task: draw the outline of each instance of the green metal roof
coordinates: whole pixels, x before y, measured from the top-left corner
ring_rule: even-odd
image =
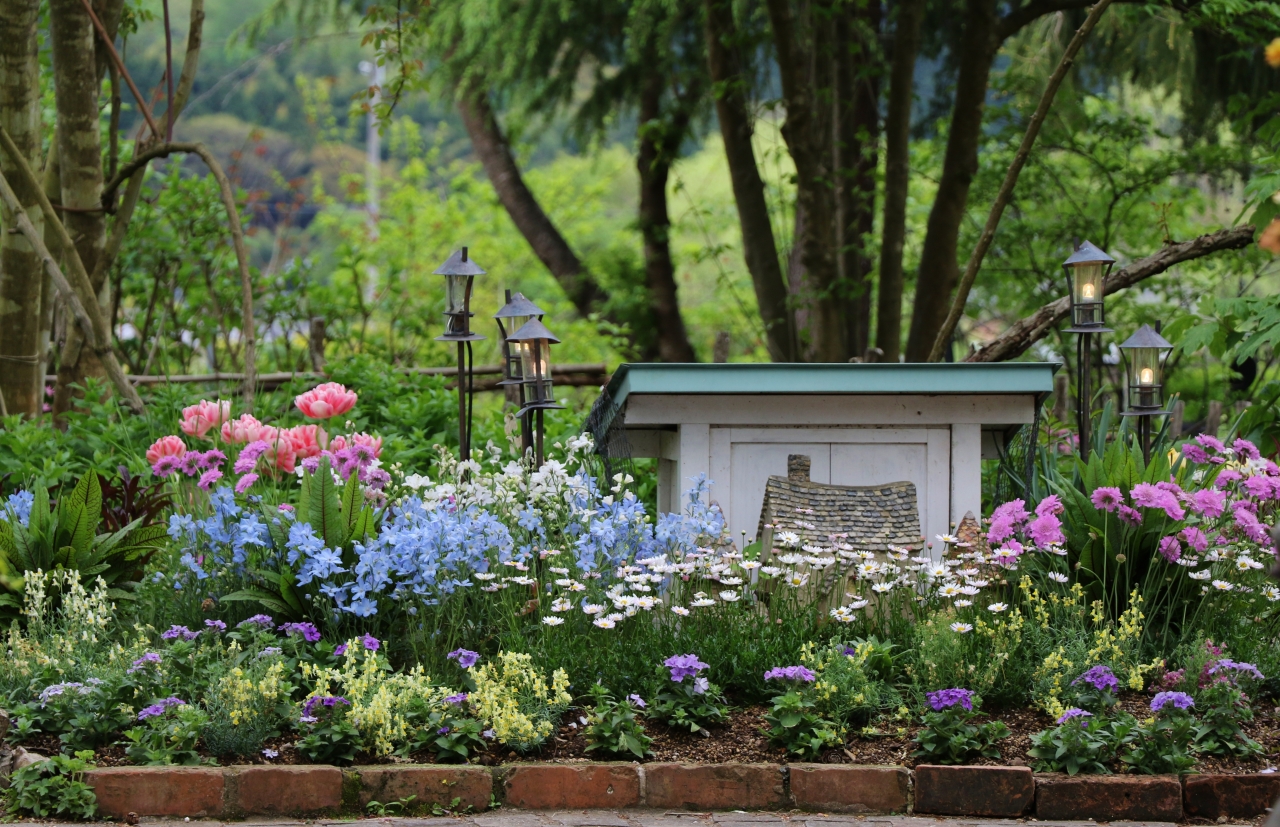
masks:
[[[1003,363],[866,363],[647,363],[623,364],[615,371],[606,389],[612,403],[620,406],[630,394],[1047,394],[1053,391],[1053,374],[1062,366],[1053,362],[1007,362]]]

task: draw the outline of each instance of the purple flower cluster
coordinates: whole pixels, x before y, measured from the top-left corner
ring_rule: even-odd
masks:
[[[318,642],[321,638],[321,634],[314,624],[307,622],[298,622],[296,623],[287,623],[279,626],[278,629],[285,632],[287,636],[300,635],[307,642]]]
[[[222,451],[214,449],[205,452],[189,451],[177,456],[171,455],[159,457],[152,466],[153,474],[161,478],[180,473],[190,477],[201,476],[200,486],[207,489],[203,479],[210,474],[216,474],[215,480],[223,475],[219,469],[227,458]]]
[[[464,693],[459,693],[448,696],[444,699],[445,703],[456,705],[460,705],[468,700],[468,693],[462,692]]]
[[[302,714],[299,720],[303,723],[314,723],[319,719],[315,714],[318,705],[331,710],[339,704],[350,706],[350,702],[339,696],[313,696],[306,699],[303,705]]]
[[[1239,662],[1226,658],[1218,660],[1208,671],[1208,675],[1220,675],[1222,679],[1226,679],[1233,683],[1241,677],[1249,677],[1259,681],[1265,678],[1256,665],[1249,663]]]
[[[382,490],[391,479],[387,472],[371,466],[376,458],[374,448],[368,444],[357,443],[333,452],[325,450],[314,456],[302,459],[301,466],[307,473],[316,473],[322,459],[328,459],[333,470],[337,472],[343,480],[349,479],[352,474],[356,474],[359,480],[374,490]]]
[[[926,698],[933,710],[938,711],[951,708],[958,705],[969,711],[973,710],[973,699],[975,695],[973,691],[961,688],[950,688],[927,693]]]
[[[1188,694],[1176,691],[1164,691],[1155,695],[1150,704],[1150,710],[1158,712],[1171,705],[1180,710],[1185,710],[1194,706],[1194,701]]]
[[[669,657],[663,663],[670,671],[670,677],[673,682],[683,682],[685,677],[692,677],[696,679],[700,671],[709,668],[707,663],[701,662],[695,654],[688,654]]]
[[[199,636],[199,632],[194,632],[185,626],[179,625],[173,625],[166,631],[161,634],[161,638],[167,640],[171,640],[179,638],[186,640],[194,640]]]
[[[157,653],[151,652],[147,652],[137,659],[133,661],[131,667],[125,671],[128,674],[133,674],[145,668],[147,664],[157,664],[161,663],[161,656]]]
[[[479,654],[473,651],[460,648],[447,654],[447,659],[455,660],[461,668],[468,669],[475,665],[479,659]]]
[[[164,714],[169,708],[186,704],[186,702],[176,697],[170,697],[160,701],[141,710],[138,714],[137,719],[141,721]]]
[[[253,470],[259,458],[272,447],[268,442],[260,440],[249,443],[242,449],[233,467],[234,474],[245,474]]]
[[[1069,708],[1057,719],[1056,724],[1061,725],[1070,720],[1078,718],[1083,719],[1079,722],[1083,726],[1087,724],[1084,718],[1092,717],[1092,713],[1079,708]]]
[[[1114,691],[1120,683],[1110,668],[1104,665],[1095,665],[1072,681],[1073,686],[1083,682],[1091,686],[1097,691]]]
[[[1186,516],[1185,511],[1180,504],[1178,494],[1183,492],[1178,486],[1169,483],[1157,484],[1145,483],[1134,484],[1130,494],[1135,506],[1162,510],[1170,520],[1181,520]]]
[[[221,633],[226,631],[227,627],[226,623],[220,620],[212,619],[204,620],[204,624],[210,632]]]
[[[1110,486],[1104,486],[1095,489],[1090,496],[1091,502],[1096,509],[1108,512],[1114,512],[1123,504],[1124,498],[1119,488]]]
[[[269,629],[275,626],[274,621],[269,615],[263,614],[257,614],[237,624],[237,628],[243,627],[249,625],[256,625],[265,629]]]
[[[764,681],[775,680],[796,681],[805,683],[809,683],[815,681],[816,677],[815,673],[805,667],[796,665],[798,666],[776,667],[768,671],[764,675]]]

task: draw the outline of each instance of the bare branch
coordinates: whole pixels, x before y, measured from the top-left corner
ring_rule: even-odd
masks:
[[[1249,225],[1216,231],[1185,242],[1168,245],[1155,253],[1113,273],[1104,283],[1104,295],[1112,294],[1165,271],[1178,263],[1198,259],[1220,251],[1244,248],[1252,242],[1255,228]],[[1016,358],[1048,334],[1057,323],[1068,316],[1070,309],[1070,297],[1063,297],[1042,307],[1034,313],[1016,322],[1003,334],[967,358],[967,362],[999,362]]]
[[[977,273],[993,240],[1004,210],[1011,198],[1018,179],[1058,90],[1074,62],[1074,58],[1112,0],[1100,0],[1091,10],[1085,21],[1075,33],[1049,80],[991,208],[980,238],[971,254],[954,296],[952,306],[936,337],[927,361],[934,362],[941,360],[943,351],[950,343],[952,336],[961,317]]]
[[[144,99],[133,80],[124,66],[123,62],[115,48],[113,41],[95,12],[89,0],[80,0],[83,5],[117,70],[125,80],[135,98],[140,111],[143,115],[150,129],[157,140],[162,139],[162,135]]]

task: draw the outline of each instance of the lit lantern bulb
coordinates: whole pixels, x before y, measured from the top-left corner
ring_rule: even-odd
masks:
[[[1082,287],[1082,298],[1086,300],[1093,300],[1095,297],[1095,286],[1091,283],[1086,282]]]
[[[1143,385],[1149,385],[1154,384],[1154,370],[1148,367],[1140,369],[1139,376],[1139,383]]]

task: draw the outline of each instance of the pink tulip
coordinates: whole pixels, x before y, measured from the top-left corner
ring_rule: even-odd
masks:
[[[303,459],[319,455],[329,441],[327,434],[320,426],[312,424],[296,426],[280,433],[287,439],[297,458]]]
[[[221,431],[222,440],[229,444],[241,444],[255,441],[259,438],[264,426],[255,417],[246,413],[237,419],[228,421],[222,424]]]
[[[357,445],[364,445],[372,448],[374,458],[379,458],[382,450],[382,438],[364,433],[358,433],[350,436],[349,439],[352,446]]]
[[[296,466],[297,456],[287,432],[266,425],[261,432],[258,439],[268,442],[270,448],[262,455],[267,465],[285,473],[293,473]]]
[[[353,408],[357,400],[357,395],[340,384],[331,382],[322,384],[296,397],[295,404],[304,416],[313,419],[326,419],[344,414]]]
[[[209,430],[216,428],[230,419],[230,411],[231,403],[227,401],[210,402],[202,399],[198,404],[183,409],[183,420],[180,424],[180,429],[189,436],[204,439]]]
[[[162,457],[169,456],[178,457],[184,454],[187,449],[181,438],[175,435],[169,435],[160,438],[152,444],[146,453],[147,462],[153,465]]]
[[[349,447],[349,442],[348,437],[341,435],[337,435],[330,438],[327,448],[330,452],[335,454]]]

